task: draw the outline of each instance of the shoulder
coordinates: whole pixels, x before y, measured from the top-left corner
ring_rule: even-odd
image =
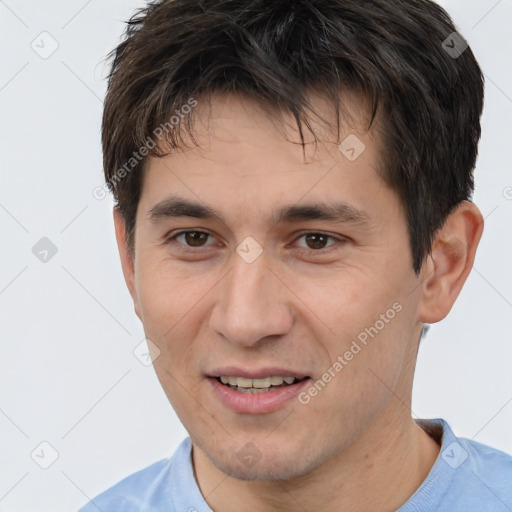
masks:
[[[449,491],[445,496],[443,504],[449,510],[457,510],[485,512],[506,512],[512,510],[512,457],[504,452],[469,439],[458,438],[442,449],[440,456],[446,465],[446,470],[452,477]]]
[[[426,421],[421,422],[423,428],[431,434],[437,429],[440,433],[441,446],[439,456],[426,480],[400,512],[407,512],[415,510],[435,510],[439,512],[496,512],[512,510],[512,456],[499,450],[470,439],[456,437],[447,422],[440,419],[428,420],[429,428],[426,428]]]
[[[503,498],[508,507],[512,507],[512,456],[499,450],[472,440],[463,438],[458,438],[452,443],[456,443],[460,446],[461,456],[465,460],[461,460],[461,466],[468,475],[472,475],[478,485],[487,488],[487,490],[495,493],[499,496],[503,495]],[[442,451],[445,459],[451,454],[449,450],[450,446],[448,446]],[[452,448],[458,449],[457,445],[453,444]]]
[[[106,512],[118,510],[125,512],[133,512],[141,510],[141,507],[147,499],[147,495],[150,489],[155,487],[155,482],[162,480],[162,476],[169,471],[170,459],[163,459],[143,469],[138,471],[123,479],[88,502],[79,512],[96,512],[99,510]]]
[[[127,512],[155,512],[165,505],[167,510],[174,510],[172,498],[172,484],[176,482],[177,472],[183,477],[186,471],[179,471],[187,464],[190,453],[190,439],[186,438],[180,445],[172,457],[160,460],[126,477],[91,500],[77,512],[116,512],[120,511]]]

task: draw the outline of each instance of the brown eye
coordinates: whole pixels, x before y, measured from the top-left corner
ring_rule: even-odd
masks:
[[[332,236],[321,233],[317,233],[311,232],[313,233],[307,233],[301,236],[300,238],[304,239],[305,243],[305,248],[316,250],[323,249],[333,244],[336,240]],[[329,239],[332,241],[329,243]]]
[[[324,248],[327,242],[327,236],[321,234],[315,233],[317,234],[309,234],[305,235],[305,239],[307,244],[309,248],[314,249],[320,249]]]
[[[190,231],[192,232],[188,232],[184,233],[186,243],[191,246],[196,247],[202,246],[206,240],[207,240],[209,235],[207,233]]]
[[[183,231],[171,237],[168,241],[171,242],[177,241],[178,243],[187,247],[203,247],[209,245],[214,242],[213,237],[210,244],[208,239],[212,237],[208,233],[199,231]]]

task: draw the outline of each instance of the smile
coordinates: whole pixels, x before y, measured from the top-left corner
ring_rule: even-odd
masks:
[[[217,377],[211,377],[207,379],[211,386],[215,397],[225,406],[237,413],[250,414],[264,414],[279,410],[288,402],[296,397],[304,387],[308,385],[309,377],[275,376],[252,378],[224,375]]]
[[[227,376],[222,376],[218,378],[221,383],[234,390],[243,393],[261,393],[268,392],[292,385],[302,379],[297,379],[291,376],[282,377],[280,376],[275,376],[263,378],[253,379],[241,377]]]

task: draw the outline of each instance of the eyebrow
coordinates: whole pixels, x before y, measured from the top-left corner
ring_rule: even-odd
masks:
[[[275,223],[288,223],[312,220],[323,220],[354,224],[369,223],[371,219],[368,213],[343,202],[299,205],[286,205],[281,208],[272,217]],[[160,202],[148,211],[148,215],[151,222],[158,222],[164,219],[182,217],[191,217],[201,219],[215,220],[225,224],[225,220],[221,214],[203,204],[177,197],[170,197]]]

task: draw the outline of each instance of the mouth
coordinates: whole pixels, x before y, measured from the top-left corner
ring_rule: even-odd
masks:
[[[215,378],[222,385],[240,393],[251,394],[267,393],[295,385],[309,378],[308,376],[300,378],[289,376],[272,376],[260,378],[251,378],[232,376],[222,375]]]
[[[311,377],[299,371],[276,366],[253,368],[238,366],[223,366],[211,370],[206,376],[214,399],[230,410],[240,414],[265,414],[280,410],[292,401],[311,381]]]

